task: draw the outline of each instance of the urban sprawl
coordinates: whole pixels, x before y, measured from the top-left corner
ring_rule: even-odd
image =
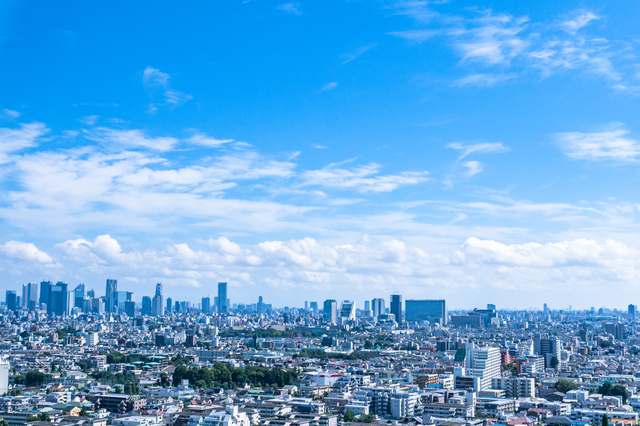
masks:
[[[430,426],[497,425],[636,426],[640,404],[640,334],[637,307],[629,304],[628,309],[550,310],[501,310],[492,305],[467,311],[447,309],[446,300],[403,300],[400,294],[379,298],[365,301],[361,309],[354,301],[304,302],[304,307],[273,307],[260,297],[252,304],[231,303],[225,282],[218,283],[216,298],[203,297],[200,304],[164,298],[162,285],[157,283],[154,296],[144,296],[138,304],[132,292],[118,290],[117,280],[107,279],[104,297],[80,284],[72,289],[64,282],[24,283],[21,294],[9,290],[0,311],[0,426],[24,425],[147,426],[313,426],[409,424]]]

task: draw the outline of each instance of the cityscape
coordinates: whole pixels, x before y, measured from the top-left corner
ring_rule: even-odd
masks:
[[[162,283],[156,284],[154,296],[144,296],[138,304],[133,292],[119,290],[117,279],[108,278],[102,296],[80,284],[73,289],[65,282],[24,283],[21,295],[9,289],[0,310],[0,348],[6,356],[0,362],[0,415],[8,425],[43,425],[50,422],[62,425],[223,425],[227,426],[278,425],[302,426],[351,424],[484,425],[562,424],[573,425],[636,424],[640,395],[638,306],[632,304],[626,309],[551,310],[546,304],[538,310],[503,310],[492,304],[470,310],[448,310],[445,299],[404,300],[400,294],[365,301],[360,309],[353,300],[306,301],[299,307],[274,307],[259,296],[254,304],[233,303],[226,281],[217,283],[217,297],[204,297],[199,304],[164,298]]]
[[[194,0],[78,1],[0,0],[0,426],[640,426],[640,108],[640,1],[562,0]]]

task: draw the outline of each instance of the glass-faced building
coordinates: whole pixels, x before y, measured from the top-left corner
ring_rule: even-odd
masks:
[[[408,322],[417,322],[428,321],[431,323],[438,323],[442,325],[447,325],[447,319],[446,300],[406,300],[405,305],[405,320]]]

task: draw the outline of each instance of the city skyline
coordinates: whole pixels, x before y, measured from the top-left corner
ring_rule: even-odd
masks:
[[[640,298],[640,197],[633,189],[639,180],[640,137],[637,123],[640,55],[635,21],[640,5],[629,1],[606,4],[572,1],[542,6],[536,2],[384,2],[219,2],[190,8],[127,3],[51,5],[12,1],[0,6],[0,146],[0,291],[21,291],[24,284],[46,280],[101,290],[106,277],[117,277],[118,286],[141,296],[157,297],[151,287],[163,283],[154,309],[166,309],[166,299],[188,293],[194,302],[218,295],[217,282],[227,282],[230,299],[252,301],[262,294],[276,307],[330,299],[363,301],[399,292],[403,300],[442,299],[452,308],[472,308],[492,303],[505,308],[528,308],[546,303],[555,308],[623,307]]]

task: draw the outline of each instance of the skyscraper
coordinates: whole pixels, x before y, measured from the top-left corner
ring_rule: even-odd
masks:
[[[400,324],[403,322],[402,309],[402,296],[397,294],[393,294],[395,295],[391,295],[390,306],[390,313],[394,315],[396,322]]]
[[[406,322],[415,322],[428,321],[432,323],[438,323],[442,325],[447,325],[447,317],[446,300],[406,300],[405,305]]]
[[[6,305],[8,310],[12,311],[16,311],[17,307],[17,296],[15,291],[11,291],[7,290],[6,293]]]
[[[73,292],[68,291],[68,284],[65,282],[57,282],[56,284],[49,287],[49,302],[47,305],[47,311],[49,315],[64,316],[69,314],[70,310],[73,306],[74,300],[72,296]]]
[[[75,289],[74,292],[74,306],[82,308],[83,306],[84,298],[86,294],[85,289],[85,284],[78,284]]]
[[[259,297],[257,305],[257,311],[258,313],[262,313],[264,311],[264,307],[263,298],[264,297],[260,296]]]
[[[147,296],[143,296],[142,301],[141,314],[144,316],[150,316],[151,314],[151,297]]]
[[[210,297],[207,296],[202,298],[201,309],[203,314],[209,314],[211,309]]]
[[[172,302],[173,304],[172,298],[168,297],[166,301],[166,312],[168,313],[172,313],[173,311],[173,307]]]
[[[164,303],[162,289],[162,284],[157,282],[156,287],[155,294],[152,301],[152,315],[158,317],[164,317]]]
[[[38,303],[38,284],[31,282],[23,285],[22,294],[22,306],[31,311],[35,310],[36,306]]]
[[[105,311],[111,313],[115,311],[116,301],[115,299],[116,297],[115,293],[117,292],[117,279],[106,279],[105,306]]]
[[[44,304],[47,305],[47,310],[48,312],[48,307],[50,303],[50,292],[51,286],[54,284],[50,281],[42,281],[40,284],[40,291],[39,300],[40,304]]]
[[[380,315],[385,313],[385,300],[382,298],[374,298],[372,301],[372,306],[373,316],[377,318]]]
[[[227,289],[227,282],[218,282],[218,303],[217,310],[218,308],[218,313],[222,314],[228,312]]]
[[[343,321],[352,321],[356,319],[356,313],[355,302],[347,300],[344,300],[341,305],[340,312],[340,316]]]
[[[337,301],[333,299],[329,299],[324,301],[323,311],[323,315],[326,322],[334,324],[338,323],[337,322]]]

